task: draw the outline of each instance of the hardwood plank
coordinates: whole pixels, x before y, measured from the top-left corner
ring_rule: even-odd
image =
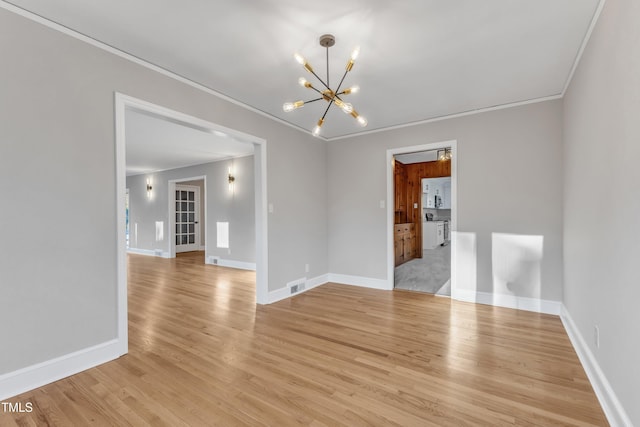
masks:
[[[260,425],[357,426],[361,425],[434,426],[475,425],[511,426],[556,425],[604,426],[607,422],[558,316],[554,316],[459,302],[430,295],[399,291],[387,292],[328,283],[290,299],[267,306],[255,306],[255,273],[204,264],[202,253],[186,253],[173,260],[129,255],[129,355],[6,401],[34,404],[33,413],[0,413],[0,426],[83,425]]]

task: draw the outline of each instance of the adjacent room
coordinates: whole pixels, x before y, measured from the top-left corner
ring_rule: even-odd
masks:
[[[230,132],[200,127],[138,109],[127,108],[125,112],[124,121],[125,134],[126,192],[128,196],[126,235],[127,253],[174,258],[180,253],[199,252],[204,263],[252,270],[256,268],[255,249],[255,189],[253,144],[235,136]]]
[[[428,293],[443,296],[451,296],[451,226],[453,198],[451,172],[452,151],[449,146],[441,149],[394,155],[394,288]]]
[[[640,274],[634,264],[640,256],[640,200],[636,197],[640,154],[640,3],[630,0],[346,1],[329,0],[319,4],[280,0],[257,2],[104,2],[0,0],[0,187],[7,200],[0,214],[4,237],[0,240],[0,425],[402,425],[521,425],[640,426],[639,325]]]

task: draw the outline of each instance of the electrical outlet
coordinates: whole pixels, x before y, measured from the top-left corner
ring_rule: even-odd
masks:
[[[385,200],[380,200],[379,204],[380,208],[384,209],[385,207]]]
[[[600,348],[600,336],[599,327],[596,325],[594,328],[594,334],[595,344],[596,348]]]
[[[310,269],[310,268],[309,264],[305,264],[305,272],[308,273],[309,273]]]

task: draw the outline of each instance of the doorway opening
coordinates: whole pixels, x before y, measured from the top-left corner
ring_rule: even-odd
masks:
[[[390,244],[388,248],[389,288],[423,292],[441,296],[451,296],[455,283],[453,236],[457,226],[456,215],[457,182],[456,169],[456,141],[445,142],[388,150],[388,233]]]
[[[170,234],[169,239],[171,246],[170,250],[173,258],[178,253],[198,251],[204,251],[206,247],[206,175],[202,177],[170,180],[168,186],[170,206],[170,222],[169,226]]]
[[[136,113],[140,115],[162,119],[162,121],[219,137],[228,139],[227,144],[236,142],[251,146],[253,157],[245,157],[248,170],[252,170],[254,210],[255,235],[253,239],[255,243],[256,299],[257,304],[267,304],[267,229],[266,206],[266,141],[260,138],[122,94],[115,93],[116,139],[117,240],[118,278],[118,339],[121,355],[128,351],[127,278],[127,240],[139,242],[137,225],[131,216],[132,212],[126,210],[127,199],[126,195],[128,158],[126,141],[128,137],[127,116]],[[182,199],[182,189],[177,190],[176,186],[188,184],[183,177],[174,177],[171,183],[155,181],[153,176],[143,179],[141,175],[141,180],[135,186],[129,185],[129,203],[133,203],[134,191],[143,193],[139,199],[152,201],[157,198],[167,197],[166,187],[171,190],[168,199],[170,203],[162,202],[167,219],[160,218],[155,221],[155,242],[169,242],[158,255],[165,257],[175,256],[175,246],[182,246],[183,239],[190,249],[203,246],[201,235],[205,232],[196,233],[196,227],[206,215],[198,214],[195,192],[191,201],[188,189],[185,194],[186,200]],[[221,197],[233,197],[244,188],[236,186],[233,192],[220,192]],[[163,168],[155,166],[157,172],[175,170],[170,167]],[[176,212],[176,197],[180,198],[179,212]],[[166,159],[173,160],[181,154],[177,150],[174,156]],[[226,186],[226,166],[224,176],[220,181]],[[206,191],[203,206],[206,212]],[[203,177],[194,177],[186,181],[192,181]],[[152,222],[147,222],[145,226],[153,226]],[[155,145],[147,152],[154,152]],[[179,236],[180,244],[176,245],[176,240]]]
[[[199,187],[184,185],[176,185],[176,189],[174,192],[175,208],[173,212],[175,216],[175,244],[177,253],[196,251],[200,250],[200,191]]]

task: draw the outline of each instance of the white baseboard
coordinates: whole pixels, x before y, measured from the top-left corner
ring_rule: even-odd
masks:
[[[334,283],[341,284],[364,287],[369,288],[382,290],[392,290],[392,288],[390,289],[388,280],[384,279],[378,279],[359,276],[355,276],[340,274],[329,273],[328,277],[328,281]]]
[[[560,315],[562,303],[558,301],[546,300],[509,295],[468,290],[452,289],[452,299],[462,301],[503,307],[555,315]]]
[[[305,288],[301,291],[291,295],[290,287],[288,286],[269,292],[268,299],[269,304],[291,297],[302,294],[303,293],[318,286],[322,285],[328,282],[328,274],[323,275],[308,279],[305,282]]]
[[[119,341],[116,339],[62,356],[8,373],[0,375],[0,401],[4,400],[53,382],[115,359],[121,356]]]
[[[591,351],[564,304],[561,304],[561,320],[591,384],[607,418],[608,421],[612,427],[627,427],[633,425],[622,405],[600,367],[594,355]]]
[[[311,289],[318,286],[325,284],[329,282],[328,278],[329,274],[323,274],[325,275],[318,276],[307,280],[307,289]]]
[[[240,261],[223,259],[215,256],[209,256],[205,261],[206,264],[239,269],[255,271],[256,269],[256,264],[254,263]]]
[[[129,253],[148,256],[153,256],[165,258],[170,258],[170,256],[168,252],[160,250],[138,249],[140,248],[128,248],[126,253]]]

